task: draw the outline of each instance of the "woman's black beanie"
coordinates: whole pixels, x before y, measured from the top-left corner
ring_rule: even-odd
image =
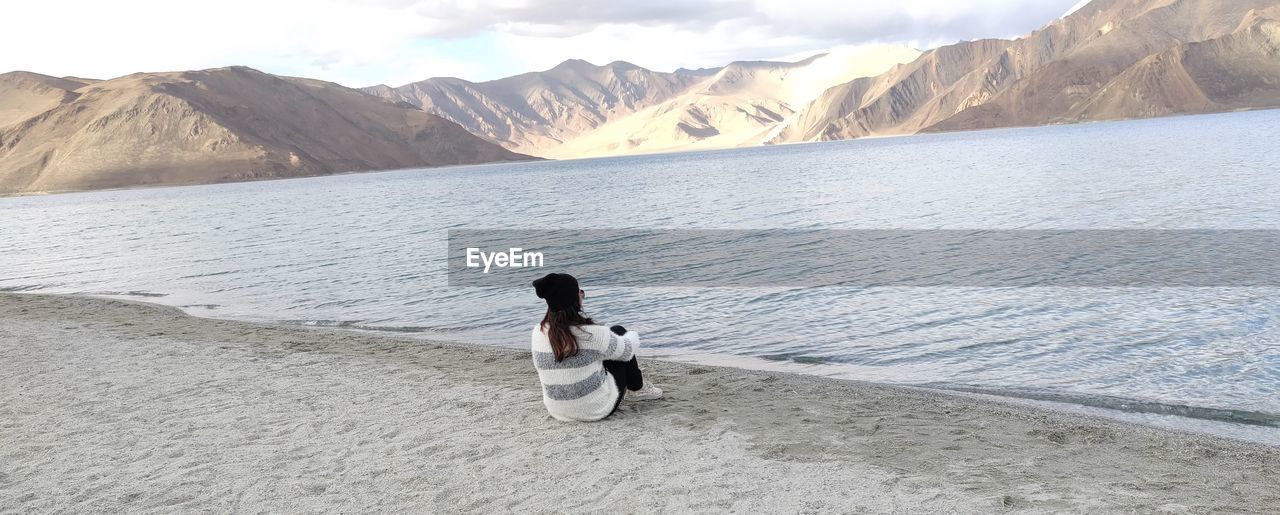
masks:
[[[572,275],[557,273],[551,273],[532,282],[538,297],[546,300],[550,310],[575,310],[579,309],[578,295],[580,288],[577,280]]]

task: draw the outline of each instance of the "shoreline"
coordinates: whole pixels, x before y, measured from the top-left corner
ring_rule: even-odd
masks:
[[[1267,413],[1164,403],[1130,398],[1109,398],[1116,404],[1125,404],[1133,409],[1124,409],[1091,401],[1089,395],[1051,392],[1039,392],[1023,389],[965,385],[896,383],[850,377],[837,365],[773,360],[761,357],[694,351],[676,348],[642,349],[640,358],[687,365],[706,366],[747,371],[783,373],[866,385],[911,389],[977,399],[986,402],[1033,408],[1202,436],[1209,436],[1280,448],[1280,426],[1273,425],[1275,416]],[[426,334],[357,326],[325,325],[261,319],[225,318],[204,314],[194,314],[187,309],[198,305],[167,304],[151,297],[164,297],[168,295],[137,291],[98,293],[38,293],[0,290],[0,295],[46,295],[97,299],[150,305],[163,308],[175,308],[190,317],[307,330],[327,330],[463,347],[523,351],[520,347],[437,338]],[[1228,418],[1181,413],[1175,411],[1212,412],[1229,412],[1237,418],[1255,419],[1265,417],[1265,422],[1250,423]]]
[[[1088,401],[1089,395],[1044,393],[1010,388],[982,387],[963,385],[894,383],[863,380],[842,375],[838,366],[769,360],[764,358],[688,351],[664,348],[644,357],[670,362],[751,371],[783,373],[859,384],[935,392],[993,403],[1037,409],[1200,436],[1210,436],[1280,448],[1280,428],[1271,424],[1272,414],[1246,411],[1233,411],[1239,417],[1268,417],[1265,422],[1252,423],[1222,418],[1173,413],[1158,409],[1215,412],[1228,412],[1234,410],[1169,404],[1125,398],[1110,398],[1117,404],[1132,404],[1134,409],[1127,410]]]
[[[662,400],[625,404],[615,416],[593,425],[557,423],[545,413],[527,351],[346,331],[197,318],[174,308],[147,303],[72,296],[0,293],[0,399],[0,506],[25,511],[152,509],[277,510],[437,509],[588,510],[620,505],[639,510],[887,511],[1102,510],[1198,512],[1216,509],[1280,510],[1280,492],[1273,491],[1280,448],[987,400],[949,392],[783,373],[647,360],[641,366],[667,394]]]

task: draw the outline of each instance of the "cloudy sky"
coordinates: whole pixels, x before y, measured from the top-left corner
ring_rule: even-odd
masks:
[[[47,74],[107,78],[138,71],[165,71],[206,68],[242,64],[273,73],[325,79],[356,87],[382,83],[398,85],[434,76],[455,76],[473,80],[486,80],[528,71],[547,69],[570,57],[601,64],[620,59],[656,70],[718,66],[732,60],[795,58],[838,46],[877,43],[902,43],[924,49],[964,39],[1021,36],[1072,9],[1077,0],[605,0],[221,0],[210,2],[171,0],[65,0],[56,2],[15,2],[2,7],[6,21],[0,33],[0,71],[28,70]]]

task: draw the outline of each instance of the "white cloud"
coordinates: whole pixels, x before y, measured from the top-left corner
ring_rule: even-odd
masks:
[[[817,51],[829,46],[875,42],[897,42],[927,46],[975,37],[1006,37],[1024,33],[1053,19],[1075,0],[897,0],[893,2],[801,0],[646,0],[642,2],[567,0],[227,0],[214,2],[69,0],[60,2],[15,2],[5,6],[5,30],[0,32],[0,70],[24,69],[57,75],[112,77],[136,71],[180,70],[244,64],[275,73],[309,76],[357,86],[379,83],[400,84],[442,74],[481,80],[551,66],[570,57],[601,63],[620,59],[659,69],[721,65],[730,60],[771,58]],[[460,39],[481,36],[493,44],[479,48],[456,44]]]
[[[24,2],[5,7],[6,29],[0,32],[0,47],[10,49],[0,55],[0,70],[23,69],[52,74],[108,78],[138,71],[167,71],[245,64],[276,73],[310,76],[355,85],[365,85],[371,76],[406,82],[420,77],[416,73],[469,74],[481,69],[473,64],[453,60],[415,42],[423,27],[418,18],[399,9],[335,0],[222,0],[218,2],[185,3],[156,0],[131,0],[119,2],[81,1],[59,2]]]
[[[718,23],[704,30],[691,30],[668,26],[648,27],[626,24],[608,24],[595,27],[591,31],[567,37],[550,38],[508,33],[502,34],[499,40],[510,55],[530,69],[536,70],[550,68],[569,56],[600,64],[621,60],[652,69],[670,71],[680,67],[691,68],[722,65],[734,60],[749,59],[770,59],[794,54],[814,47],[816,43],[806,38],[776,35],[761,27],[731,21]]]

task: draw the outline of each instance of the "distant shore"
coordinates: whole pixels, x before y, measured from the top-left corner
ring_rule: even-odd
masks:
[[[847,139],[786,142],[749,146],[676,149],[668,149],[633,153],[551,158],[532,156],[525,160],[377,169],[358,170],[299,176],[228,180],[208,182],[184,182],[145,184],[97,188],[30,191],[0,191],[0,198],[35,197],[81,193],[121,191],[177,187],[214,186],[229,184],[256,183],[313,179],[330,177],[415,171],[439,171],[481,167],[536,163],[590,161],[616,159],[654,157],[705,152],[719,152],[766,149],[772,147],[784,147],[904,139],[954,135],[977,134],[1030,129],[1039,129],[1064,126],[1082,126],[1102,124],[1125,123],[1188,117],[1220,116],[1225,114],[1280,110],[1280,107],[1253,107],[1200,113],[1182,113],[1136,118],[1128,118],[1034,125],[1022,125],[960,130],[939,130],[902,134],[879,134]]]
[[[526,352],[355,333],[196,318],[156,305],[69,296],[0,294],[0,507],[20,512],[153,510],[272,511],[466,510],[471,511],[580,511],[619,508],[630,511],[811,511],[988,512],[1005,510],[1183,512],[1280,510],[1279,448],[983,401],[964,396],[786,374],[648,361],[641,365],[667,393],[663,400],[624,405],[620,413],[598,424],[564,424],[548,417]]]

